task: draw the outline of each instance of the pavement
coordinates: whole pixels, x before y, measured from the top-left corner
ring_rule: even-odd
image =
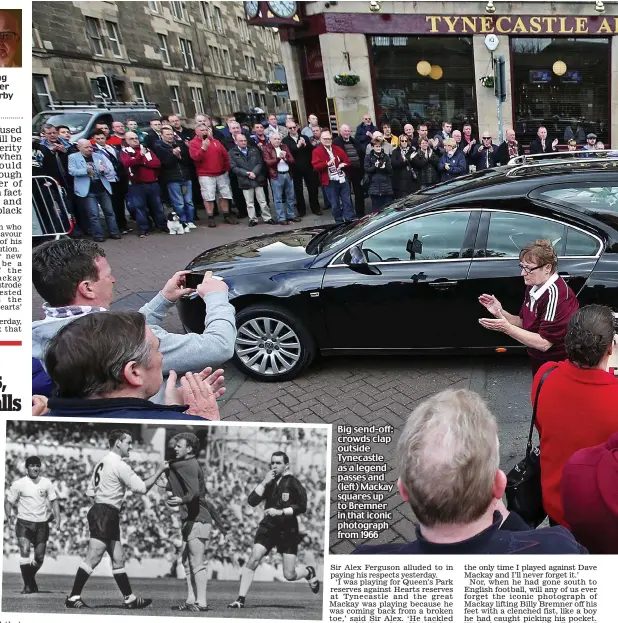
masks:
[[[499,423],[501,448],[501,467],[508,470],[524,453],[531,412],[529,394],[531,376],[525,357],[497,355],[492,357],[464,356],[382,356],[319,358],[303,375],[291,382],[279,383],[260,383],[241,374],[229,363],[226,367],[226,393],[221,402],[221,417],[225,420],[303,424],[333,424],[330,551],[344,555],[368,539],[361,536],[343,537],[337,529],[337,426],[390,426],[393,430],[391,443],[371,443],[371,452],[380,452],[388,462],[394,455],[396,442],[410,412],[425,398],[446,388],[470,388],[480,393],[488,402]],[[247,237],[272,232],[273,226],[262,225],[249,229],[245,218],[239,225],[220,225],[214,229],[207,229],[203,218],[195,230],[180,237],[156,233],[142,240],[129,233],[120,241],[109,240],[102,244],[116,280],[114,309],[137,309],[157,292],[174,272],[183,268],[201,251]],[[402,502],[394,485],[384,498],[393,517],[374,543],[414,538],[413,516],[409,506]],[[330,212],[326,211],[323,217],[310,216],[303,218],[302,226],[333,222]],[[163,325],[167,330],[181,332],[182,328],[176,313],[172,312]],[[41,318],[41,300],[35,292],[33,299],[33,319]],[[390,461],[385,483],[395,484],[397,477]]]

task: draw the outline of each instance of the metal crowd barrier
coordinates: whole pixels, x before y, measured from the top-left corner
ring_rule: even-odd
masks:
[[[66,191],[52,177],[44,176],[33,176],[32,181],[32,237],[52,237],[56,239],[68,234],[74,229],[74,223],[65,202]]]

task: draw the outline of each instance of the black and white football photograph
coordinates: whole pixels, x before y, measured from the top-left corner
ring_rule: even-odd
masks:
[[[10,420],[6,422],[2,611],[6,613],[66,613],[91,614],[311,620],[321,620],[327,502],[328,426],[186,425]]]

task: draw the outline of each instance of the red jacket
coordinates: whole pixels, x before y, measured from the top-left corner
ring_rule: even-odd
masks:
[[[312,151],[312,165],[314,169],[320,176],[320,182],[322,186],[328,186],[330,180],[328,172],[328,166],[329,156],[324,146],[320,144]],[[343,163],[347,166],[343,169],[346,173],[346,168],[350,166],[351,164],[350,160],[344,150],[334,145],[332,147],[333,154],[335,158],[335,165],[339,167],[339,163]]]
[[[553,365],[559,366],[549,374],[541,389],[538,404],[536,425],[540,436],[541,466],[541,479],[544,509],[551,518],[564,526],[569,527],[565,520],[560,493],[560,484],[564,466],[574,453],[581,449],[591,447],[604,442],[618,430],[618,378],[600,369],[582,369],[567,360],[557,364],[549,362],[540,367],[534,378],[531,395],[534,400],[538,382],[546,370]]]
[[[203,138],[196,136],[189,142],[189,150],[191,158],[195,163],[196,170],[198,176],[216,177],[230,171],[230,162],[228,153],[224,146],[217,140],[211,137],[209,146],[205,149],[202,149]]]
[[[265,143],[262,149],[262,156],[266,166],[268,177],[271,179],[277,179],[278,175],[277,164],[278,166],[279,159],[277,155],[275,147],[270,143]],[[279,148],[284,151],[286,163],[291,167],[288,172],[292,177],[292,172],[291,168],[295,161],[289,148],[282,143]]]
[[[126,146],[120,153],[120,158],[122,165],[129,171],[129,181],[133,184],[158,182],[158,174],[161,164],[154,152],[150,151],[146,152],[151,156],[150,160],[141,154],[141,151],[128,152]]]
[[[580,450],[573,455],[564,467],[561,485],[561,494],[564,511],[564,516],[577,540],[588,549],[590,554],[618,554],[618,432],[604,443],[593,447]]]

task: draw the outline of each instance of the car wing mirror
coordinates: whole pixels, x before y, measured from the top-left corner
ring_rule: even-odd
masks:
[[[365,253],[360,245],[355,245],[346,251],[343,257],[343,262],[352,270],[361,274],[372,275],[381,274],[380,270],[376,267],[369,264]]]

